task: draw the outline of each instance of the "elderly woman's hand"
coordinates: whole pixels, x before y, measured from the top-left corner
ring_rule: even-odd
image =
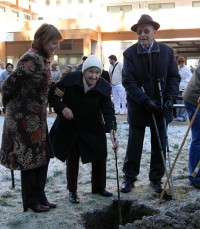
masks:
[[[68,120],[72,120],[73,118],[73,113],[69,108],[65,107],[62,111],[63,116]]]
[[[113,145],[112,149],[113,149],[115,153],[117,153],[119,144],[119,141],[116,139],[115,134],[115,130],[111,130],[110,133],[110,137]]]
[[[111,148],[115,151],[113,152],[116,153],[118,152],[119,142],[116,138],[114,142],[111,143],[113,143],[113,147]]]
[[[63,97],[64,93],[65,92],[56,87],[55,90],[55,95],[60,96],[58,97]]]
[[[200,102],[200,98],[199,96],[197,103],[199,104]]]

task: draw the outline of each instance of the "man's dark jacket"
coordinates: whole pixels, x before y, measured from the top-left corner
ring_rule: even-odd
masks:
[[[130,47],[124,51],[124,62],[122,74],[122,83],[125,88],[127,93],[128,115],[129,123],[131,124],[143,126],[153,126],[152,118],[152,114],[147,111],[144,104],[148,97],[161,103],[161,98],[165,101],[169,98],[177,99],[178,94],[179,90],[180,76],[178,71],[178,67],[176,61],[174,57],[173,50],[169,47],[163,44],[158,44],[155,40],[150,54],[138,43],[134,44]],[[159,116],[156,117],[158,124],[162,124],[164,119]],[[172,121],[172,112],[167,118],[167,122]],[[162,96],[161,96],[159,91],[158,82],[161,84]]]
[[[76,71],[70,73],[60,81],[55,84],[49,91],[49,102],[53,104],[54,109],[58,115],[50,131],[50,136],[55,156],[62,161],[66,160],[73,147],[76,146],[79,150],[81,157],[83,163],[91,162],[105,159],[107,156],[107,146],[106,133],[113,129],[113,123],[116,127],[116,119],[114,113],[114,109],[112,104],[110,95],[111,93],[111,87],[108,82],[101,78],[98,81],[95,87],[85,93],[83,83],[83,75],[81,71]],[[69,120],[65,119],[61,112],[66,106],[73,111],[73,119]],[[62,100],[54,94],[56,86],[57,87],[65,92]]]

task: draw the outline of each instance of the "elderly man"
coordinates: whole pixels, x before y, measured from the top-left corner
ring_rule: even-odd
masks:
[[[160,27],[159,23],[155,22],[149,15],[143,14],[136,25],[135,23],[130,29],[138,34],[138,42],[124,51],[124,63],[122,75],[122,81],[127,93],[127,100],[129,124],[129,136],[126,154],[123,169],[125,175],[122,185],[121,192],[127,193],[131,191],[139,173],[145,131],[145,127],[150,127],[151,137],[151,152],[149,178],[150,184],[157,193],[161,193],[162,191],[161,180],[165,172],[164,164],[162,159],[161,150],[158,143],[158,137],[156,133],[156,127],[158,127],[160,141],[161,141],[164,157],[166,154],[166,144],[165,121],[171,122],[173,118],[172,114],[173,102],[178,95],[180,78],[176,61],[174,57],[173,50],[169,47],[163,44],[158,44],[154,39],[156,32]],[[153,120],[154,116],[156,121],[156,126]]]

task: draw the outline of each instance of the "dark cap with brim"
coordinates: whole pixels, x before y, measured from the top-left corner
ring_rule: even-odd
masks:
[[[156,30],[158,30],[160,28],[160,24],[152,20],[154,19],[150,18],[152,17],[146,14],[143,14],[138,21],[136,25],[135,23],[131,28],[132,31],[136,32],[137,30],[137,26],[140,25],[144,24],[148,24],[152,25],[155,29]]]

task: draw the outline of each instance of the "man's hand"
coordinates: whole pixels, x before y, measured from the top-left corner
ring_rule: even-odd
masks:
[[[153,100],[149,98],[145,101],[145,103],[144,104],[147,111],[148,111],[155,114],[160,114],[161,112],[161,110],[159,104],[158,105],[157,101]]]
[[[162,111],[162,115],[165,117],[169,115],[172,111],[173,110],[173,106],[174,102],[172,98],[169,98],[165,100]]]
[[[73,113],[69,108],[65,107],[62,111],[63,116],[68,120],[72,120],[73,118]]]

